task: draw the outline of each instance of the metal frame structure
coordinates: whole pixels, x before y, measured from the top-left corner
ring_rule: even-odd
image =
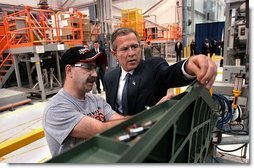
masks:
[[[219,116],[216,109],[215,103],[208,90],[196,83],[191,86],[183,93],[175,97],[175,98],[153,107],[134,116],[128,120],[102,133],[95,136],[67,151],[47,161],[47,163],[123,163],[139,163],[143,162],[162,163],[200,163],[205,162],[212,136],[212,132],[215,128],[215,124]],[[117,140],[119,136],[123,135],[127,128],[133,125],[139,125],[150,121],[155,122],[148,130],[140,134],[133,139],[126,142]]]
[[[27,90],[23,89],[28,92],[40,94],[42,99],[42,100],[46,100],[46,96],[57,92],[61,87],[61,85],[58,86],[53,89],[47,88],[45,88],[45,81],[43,80],[43,76],[41,66],[41,64],[43,61],[40,55],[46,52],[50,52],[50,51],[55,53],[55,57],[57,70],[57,79],[61,84],[62,82],[60,64],[59,60],[60,60],[59,52],[63,51],[69,48],[70,47],[66,44],[53,44],[49,45],[46,45],[34,46],[10,49],[10,52],[13,53],[14,57],[14,64],[17,83],[18,87],[21,88],[22,86],[22,81],[20,73],[18,64],[21,62],[25,62],[26,64],[27,74],[29,82],[30,89]],[[30,63],[33,63],[35,66],[38,81],[39,89],[32,89],[33,83],[31,73],[32,75],[31,67]],[[27,56],[23,59],[20,54],[30,54],[28,53],[33,53],[33,57]]]
[[[67,12],[57,12],[47,9],[38,9],[27,6],[25,6],[23,10],[20,10],[9,15],[5,15],[3,21],[6,35],[2,38],[0,42],[4,44],[0,51],[1,61],[0,69],[1,79],[0,86],[2,87],[14,69],[15,71],[18,88],[22,87],[22,81],[19,68],[20,62],[25,62],[29,84],[29,89],[22,89],[27,92],[36,93],[41,95],[42,100],[46,100],[46,96],[57,92],[62,84],[62,83],[59,59],[60,61],[60,54],[64,51],[73,46],[81,46],[83,41],[83,35],[82,14],[77,11],[73,11],[73,13]],[[44,74],[42,74],[41,66],[43,61],[42,55],[48,54],[46,53],[49,52],[54,53],[56,66],[57,77],[54,76],[51,69],[50,74],[51,85],[49,89],[45,88]],[[32,76],[33,68],[30,67],[33,63],[37,73],[37,77],[39,88],[33,87],[33,83]],[[52,79],[56,81],[58,85],[53,89]],[[3,56],[5,53],[9,53],[7,57]],[[65,36],[64,32],[67,32]]]

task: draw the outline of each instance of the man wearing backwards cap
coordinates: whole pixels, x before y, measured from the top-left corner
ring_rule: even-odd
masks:
[[[65,80],[63,88],[54,96],[49,100],[44,110],[42,122],[47,142],[52,156],[55,156],[72,147],[76,144],[121,122],[126,118],[116,113],[106,101],[100,96],[89,93],[92,90],[93,84],[96,80],[97,75],[96,72],[96,67],[95,60],[101,55],[90,52],[92,51],[83,47],[74,47],[66,51],[61,58],[61,63],[65,72]]]

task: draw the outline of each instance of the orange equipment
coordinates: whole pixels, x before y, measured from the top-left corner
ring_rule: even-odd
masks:
[[[56,13],[52,10],[38,9],[27,6],[24,9],[9,15],[4,16],[4,23],[7,41],[10,48],[14,48],[18,47],[36,45],[43,45],[51,43],[61,42],[74,43],[82,43],[83,36],[82,35],[82,14],[76,12],[72,14],[62,13]],[[69,31],[71,38],[67,39],[63,38],[63,34],[60,34],[64,31]]]
[[[131,28],[134,30],[136,30],[140,38],[143,38],[145,36],[144,29],[144,21],[142,13],[142,10],[140,9],[132,8],[134,9],[129,9],[123,10],[121,14],[122,16],[122,27],[126,27]]]
[[[76,11],[72,13],[66,13],[60,12],[56,13],[55,11],[48,9],[38,9],[27,6],[23,9],[8,15],[3,15],[3,25],[0,25],[0,85],[3,80],[5,75],[13,64],[13,56],[10,52],[8,55],[4,54],[9,49],[26,47],[38,45],[48,45],[54,43],[61,43],[68,44],[70,47],[76,44],[81,46],[83,39],[83,32],[82,15],[80,12]]]

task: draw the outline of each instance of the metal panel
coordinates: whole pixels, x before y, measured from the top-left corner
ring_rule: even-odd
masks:
[[[12,48],[10,50],[11,53],[13,54],[30,53],[38,53],[38,49],[37,48],[42,46],[28,46],[28,47]],[[49,44],[47,45],[42,45],[43,49],[44,52],[49,51],[61,51],[66,50],[70,48],[68,44]],[[80,45],[82,44],[78,45],[78,46],[82,46]],[[39,52],[40,54],[40,49]]]
[[[223,66],[223,82],[235,83],[234,82],[235,75],[240,73],[245,74],[247,75],[245,70],[245,66],[225,66],[227,65]]]
[[[195,162],[204,162],[210,143],[213,129],[218,116],[215,110],[214,102],[207,89],[206,89],[196,84],[187,88],[187,91],[172,99],[161,104],[153,107],[136,115],[128,120],[106,131],[93,137],[69,150],[47,161],[49,163],[60,163],[64,162],[73,163],[126,163],[155,162],[159,163],[178,162],[182,163]],[[148,130],[134,138],[133,140],[127,142],[119,141],[115,139],[123,134],[128,126],[135,124],[141,124],[150,121],[154,121],[155,122]]]

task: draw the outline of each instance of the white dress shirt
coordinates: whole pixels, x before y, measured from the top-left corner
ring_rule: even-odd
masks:
[[[126,81],[126,77],[127,73],[128,73],[132,75],[134,70],[133,70],[129,72],[126,72],[121,66],[122,72],[121,70],[121,75],[120,77],[118,90],[117,95],[117,100],[116,100],[118,105],[118,109],[121,114],[122,112],[122,94],[124,85]]]
[[[185,64],[188,59],[187,60],[186,59],[182,65],[182,68],[181,69],[183,73],[184,76],[188,79],[194,79],[196,76],[189,75],[185,70],[184,68]]]

